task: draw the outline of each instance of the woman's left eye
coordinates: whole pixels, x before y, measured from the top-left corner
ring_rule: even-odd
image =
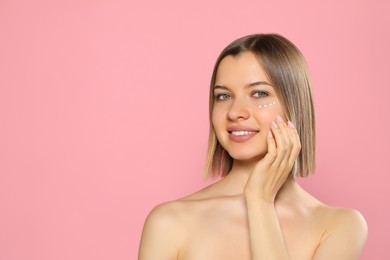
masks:
[[[254,96],[257,98],[263,98],[269,95],[267,94],[269,93],[267,93],[263,91],[257,91],[253,93],[253,97]]]

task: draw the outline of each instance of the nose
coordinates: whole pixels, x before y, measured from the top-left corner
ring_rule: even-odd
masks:
[[[248,110],[248,105],[244,100],[238,99],[234,99],[233,102],[232,102],[227,114],[228,119],[232,120],[233,121],[241,119],[248,119],[250,115],[249,108]]]

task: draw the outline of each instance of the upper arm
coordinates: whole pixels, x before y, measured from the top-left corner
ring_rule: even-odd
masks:
[[[177,259],[178,248],[177,246],[179,239],[180,233],[177,226],[176,216],[173,210],[167,205],[163,205],[156,206],[149,214],[145,222],[142,234],[138,259],[141,260],[153,260],[157,259],[166,260],[170,260]]]
[[[358,211],[349,209],[340,209],[336,214],[331,223],[328,231],[317,249],[313,259],[318,260],[330,259],[335,260],[352,260],[359,259],[367,239],[367,224],[363,216]]]

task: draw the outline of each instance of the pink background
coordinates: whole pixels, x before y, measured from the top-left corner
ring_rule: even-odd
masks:
[[[390,1],[257,1],[108,1],[20,1],[2,0],[0,4],[0,260],[136,259],[140,236],[145,217],[156,204],[183,196],[209,184],[202,179],[208,132],[208,86],[213,65],[220,51],[231,41],[246,34],[262,32],[277,32],[292,40],[306,56],[313,76],[318,126],[318,169],[315,176],[300,183],[324,203],[360,209],[369,224],[369,238],[362,259],[390,259],[388,247],[390,237],[389,146],[389,113]]]

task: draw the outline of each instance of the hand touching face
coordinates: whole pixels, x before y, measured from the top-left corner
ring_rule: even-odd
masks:
[[[244,191],[244,193],[247,199],[260,199],[267,202],[273,203],[278,192],[287,179],[299,154],[301,147],[299,136],[292,122],[288,121],[287,123],[279,116],[277,116],[276,120],[272,122],[272,126],[268,133],[267,143],[268,151],[264,158],[257,163],[246,184]]]

